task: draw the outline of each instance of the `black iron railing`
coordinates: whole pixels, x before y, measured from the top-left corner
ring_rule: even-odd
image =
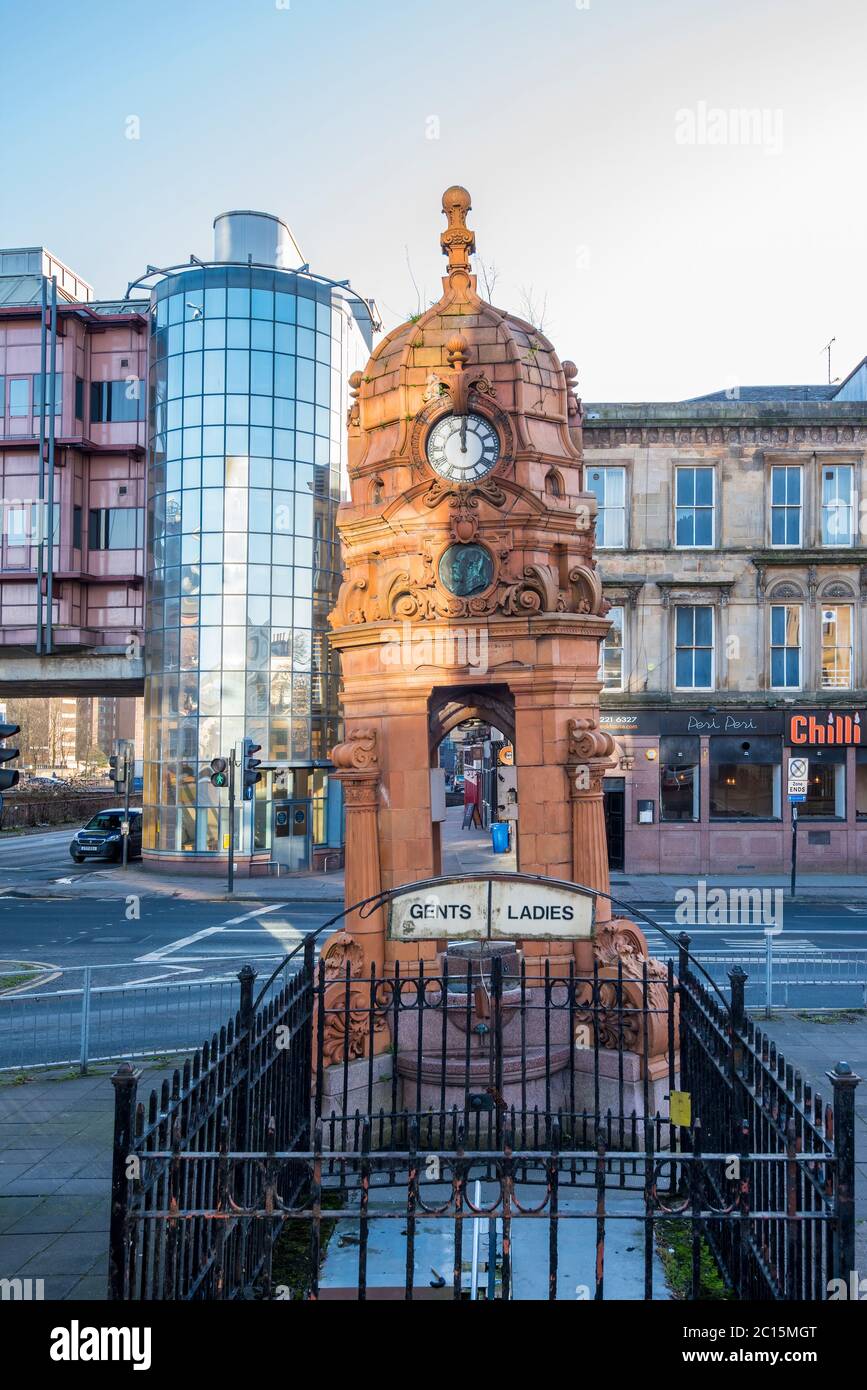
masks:
[[[371,1253],[371,1230],[387,1231],[392,1257],[397,1243],[403,1277],[387,1290],[394,1297],[422,1297],[419,1262],[432,1224],[450,1223],[451,1270],[435,1296],[476,1296],[464,1256],[484,1221],[495,1250],[487,1289],[499,1297],[564,1297],[564,1270],[581,1261],[589,1230],[594,1253],[587,1297],[604,1297],[605,1232],[618,1222],[633,1221],[641,1253],[641,1298],[662,1290],[656,1246],[662,1222],[675,1222],[687,1244],[691,1269],[687,1294],[701,1297],[703,1261],[710,1250],[724,1288],[737,1298],[822,1299],[833,1277],[848,1279],[854,1260],[854,1075],[842,1063],[830,1074],[834,1103],[826,1107],[743,1015],[743,972],[732,971],[731,1008],[691,959],[683,936],[677,974],[622,960],[593,972],[531,975],[524,964],[506,976],[496,956],[476,976],[450,980],[447,964],[439,973],[330,974],[308,937],[295,976],[272,977],[254,1007],[252,968],[242,970],[239,1013],[146,1106],[136,1103],[136,1073],[126,1065],[115,1074],[116,1110],[109,1296],[117,1299],[274,1297],[274,1247],[293,1230],[303,1249],[302,1272],[284,1296],[337,1296],[330,1266],[354,1252],[348,1296],[371,1297],[382,1276]],[[515,1230],[527,1241],[532,1221],[545,1222],[546,1291],[526,1293],[534,1281],[514,1277]],[[689,1094],[691,1117],[673,1116],[667,1100],[676,1089]],[[337,1230],[339,1243],[325,1254],[326,1237]]]

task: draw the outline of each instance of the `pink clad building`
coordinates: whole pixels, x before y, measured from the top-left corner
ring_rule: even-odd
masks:
[[[143,612],[147,323],[146,302],[94,302],[91,287],[41,247],[0,251],[0,503],[3,512],[0,542],[0,689],[34,695],[56,686],[66,693],[88,694],[98,683],[101,693],[136,694],[141,689]],[[37,654],[55,653],[48,687]],[[56,316],[50,309],[56,280]]]

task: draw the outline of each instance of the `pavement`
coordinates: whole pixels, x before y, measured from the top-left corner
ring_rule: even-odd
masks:
[[[113,1089],[106,1073],[70,1079],[50,1079],[0,1086],[0,1277],[43,1279],[46,1300],[102,1300],[106,1299],[113,1125]],[[160,1085],[167,1069],[152,1068],[144,1072],[139,1087],[139,1096]]]
[[[856,1173],[855,1190],[856,1210],[855,1267],[863,1277],[867,1277],[867,1018],[864,1014],[828,1016],[811,1018],[808,1013],[775,1016],[770,1020],[757,1020],[758,1025],[777,1046],[787,1062],[829,1103],[832,1098],[832,1086],[826,1074],[838,1061],[845,1061],[862,1079],[855,1092],[855,1141]]]
[[[344,899],[344,871],[235,878],[234,893],[229,895],[224,875],[169,872],[145,868],[139,860],[124,869],[116,865],[74,864],[68,854],[70,829],[20,836],[0,837],[0,896],[55,898],[123,896],[127,894],[158,895],[191,901],[238,901],[340,904]],[[490,831],[461,829],[462,807],[449,807],[443,835],[443,873],[512,872],[517,867],[514,851],[499,856],[492,853]],[[671,903],[680,888],[695,888],[700,876],[693,874],[629,874],[614,872],[611,876],[611,893],[622,901],[642,904]],[[795,903],[845,900],[867,903],[867,873],[842,876],[805,873],[798,875]],[[781,888],[790,902],[788,874],[725,874],[703,875],[707,887]]]
[[[108,1067],[95,1076],[35,1079],[23,1084],[0,1085],[0,1278],[27,1277],[44,1280],[47,1299],[104,1300],[106,1292],[113,1100]],[[762,1025],[790,1063],[829,1100],[832,1089],[824,1073],[839,1060],[846,1060],[860,1076],[867,1078],[867,1019],[862,1015],[835,1022],[818,1022],[803,1016],[776,1018]],[[856,1089],[856,1269],[867,1270],[867,1079]],[[624,1261],[618,1275],[620,1292],[611,1296],[642,1297],[639,1287],[632,1289],[635,1262]],[[158,1086],[171,1070],[154,1066],[145,1069],[139,1085],[139,1098]],[[544,1263],[545,1255],[529,1248],[523,1251],[522,1275],[532,1282],[535,1254]],[[568,1272],[586,1283],[582,1241],[576,1249],[582,1267]],[[340,1284],[342,1270],[329,1265],[330,1281]],[[629,1226],[619,1234],[634,1244]],[[654,1283],[664,1297],[664,1286],[660,1277]],[[610,1259],[605,1274],[618,1272]]]
[[[731,873],[698,875],[672,874],[627,874],[611,872],[611,895],[626,902],[672,902],[678,889],[689,888],[694,889],[700,880],[709,887],[782,888],[787,901],[792,901],[790,894],[790,876],[786,874]],[[853,874],[842,876],[827,874],[806,873],[798,875],[794,901],[809,902],[820,900],[851,899],[867,902],[867,874]]]

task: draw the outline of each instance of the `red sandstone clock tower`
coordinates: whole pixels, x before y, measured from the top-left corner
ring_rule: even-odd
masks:
[[[433,307],[383,338],[363,373],[353,373],[349,430],[350,499],[338,512],[345,578],[331,618],[333,643],[342,656],[346,739],[331,755],[346,792],[346,904],[440,873],[439,827],[431,821],[430,776],[440,742],[455,726],[476,715],[500,729],[514,742],[518,805],[518,870],[568,880],[609,891],[602,789],[613,743],[598,723],[599,645],[609,625],[593,554],[595,498],[583,488],[580,403],[575,394],[576,367],[561,360],[543,333],[480,299],[470,261],[476,243],[467,222],[471,196],[456,185],[442,197],[447,226],[439,239],[448,261],[442,296]],[[346,922],[368,965],[435,955],[437,943],[387,941],[381,912]],[[644,948],[634,925],[613,923],[605,899],[597,900],[596,956]],[[568,942],[523,942],[524,953],[564,965],[573,949]],[[584,941],[573,948],[583,968],[592,962],[593,944]]]

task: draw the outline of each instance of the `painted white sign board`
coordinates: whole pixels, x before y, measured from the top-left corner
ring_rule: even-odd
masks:
[[[389,937],[401,940],[428,939],[522,939],[589,939],[593,936],[594,900],[593,895],[527,879],[490,879],[490,932],[489,927],[489,879],[463,879],[409,891],[389,903]]]

